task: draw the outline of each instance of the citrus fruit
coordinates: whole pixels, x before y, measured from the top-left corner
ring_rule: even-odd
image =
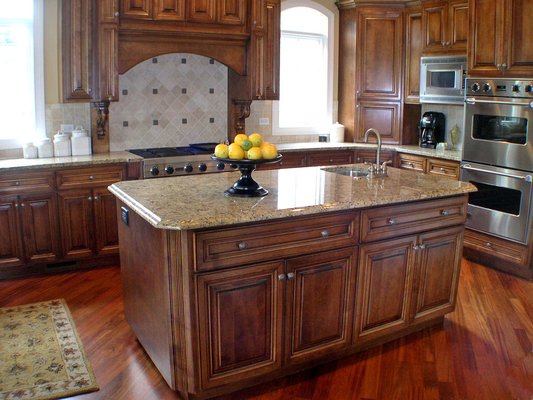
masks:
[[[247,139],[240,141],[240,146],[246,151],[252,148],[253,145],[251,141]]]
[[[271,144],[267,144],[262,146],[261,147],[262,157],[265,159],[272,159],[276,157],[277,157],[278,153],[277,147],[275,145]]]
[[[243,134],[237,134],[234,139],[234,143],[240,144],[243,140],[247,140],[248,139],[247,135]]]
[[[252,143],[254,148],[255,147],[260,147],[262,143],[262,137],[261,135],[257,133],[253,133],[248,138]]]
[[[251,160],[257,160],[262,159],[262,152],[260,148],[258,147],[252,147],[247,153],[247,158]]]
[[[233,143],[229,145],[228,150],[228,155],[230,159],[232,159],[239,160],[244,158],[244,151],[240,145],[236,143]]]
[[[215,147],[214,154],[215,156],[221,158],[228,158],[228,154],[229,148],[228,150],[228,145],[224,144],[219,144]]]

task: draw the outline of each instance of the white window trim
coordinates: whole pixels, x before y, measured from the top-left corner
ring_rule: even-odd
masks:
[[[282,2],[281,9],[283,11],[290,8],[299,7],[306,7],[314,9],[324,14],[328,19],[328,59],[327,94],[327,119],[332,124],[334,123],[333,110],[333,85],[334,63],[334,37],[335,15],[332,11],[322,5],[309,0],[287,0]],[[285,135],[304,135],[308,134],[317,135],[327,133],[327,127],[303,127],[283,128],[279,126],[279,101],[272,101],[272,133],[274,136]]]

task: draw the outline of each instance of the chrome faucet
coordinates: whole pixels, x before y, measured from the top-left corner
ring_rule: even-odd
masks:
[[[369,128],[364,135],[364,142],[368,144],[368,138],[370,133],[374,133],[377,139],[376,163],[370,165],[370,170],[372,174],[379,176],[387,176],[387,164],[392,163],[389,161],[384,162],[381,166],[380,161],[380,155],[382,143],[382,139],[380,134],[378,130],[373,128]]]

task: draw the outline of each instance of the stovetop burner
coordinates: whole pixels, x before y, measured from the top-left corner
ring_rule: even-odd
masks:
[[[208,154],[212,154],[217,143],[200,143],[196,144],[192,144],[188,146],[174,147],[153,148],[141,149],[136,149],[128,150],[129,152],[144,158],[152,158],[175,157],[197,155]]]

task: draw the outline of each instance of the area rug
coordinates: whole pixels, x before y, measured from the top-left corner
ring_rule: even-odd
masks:
[[[63,299],[0,309],[0,400],[14,399],[19,400],[33,399],[31,400],[56,399],[98,390],[95,378],[77,333],[69,310]]]

